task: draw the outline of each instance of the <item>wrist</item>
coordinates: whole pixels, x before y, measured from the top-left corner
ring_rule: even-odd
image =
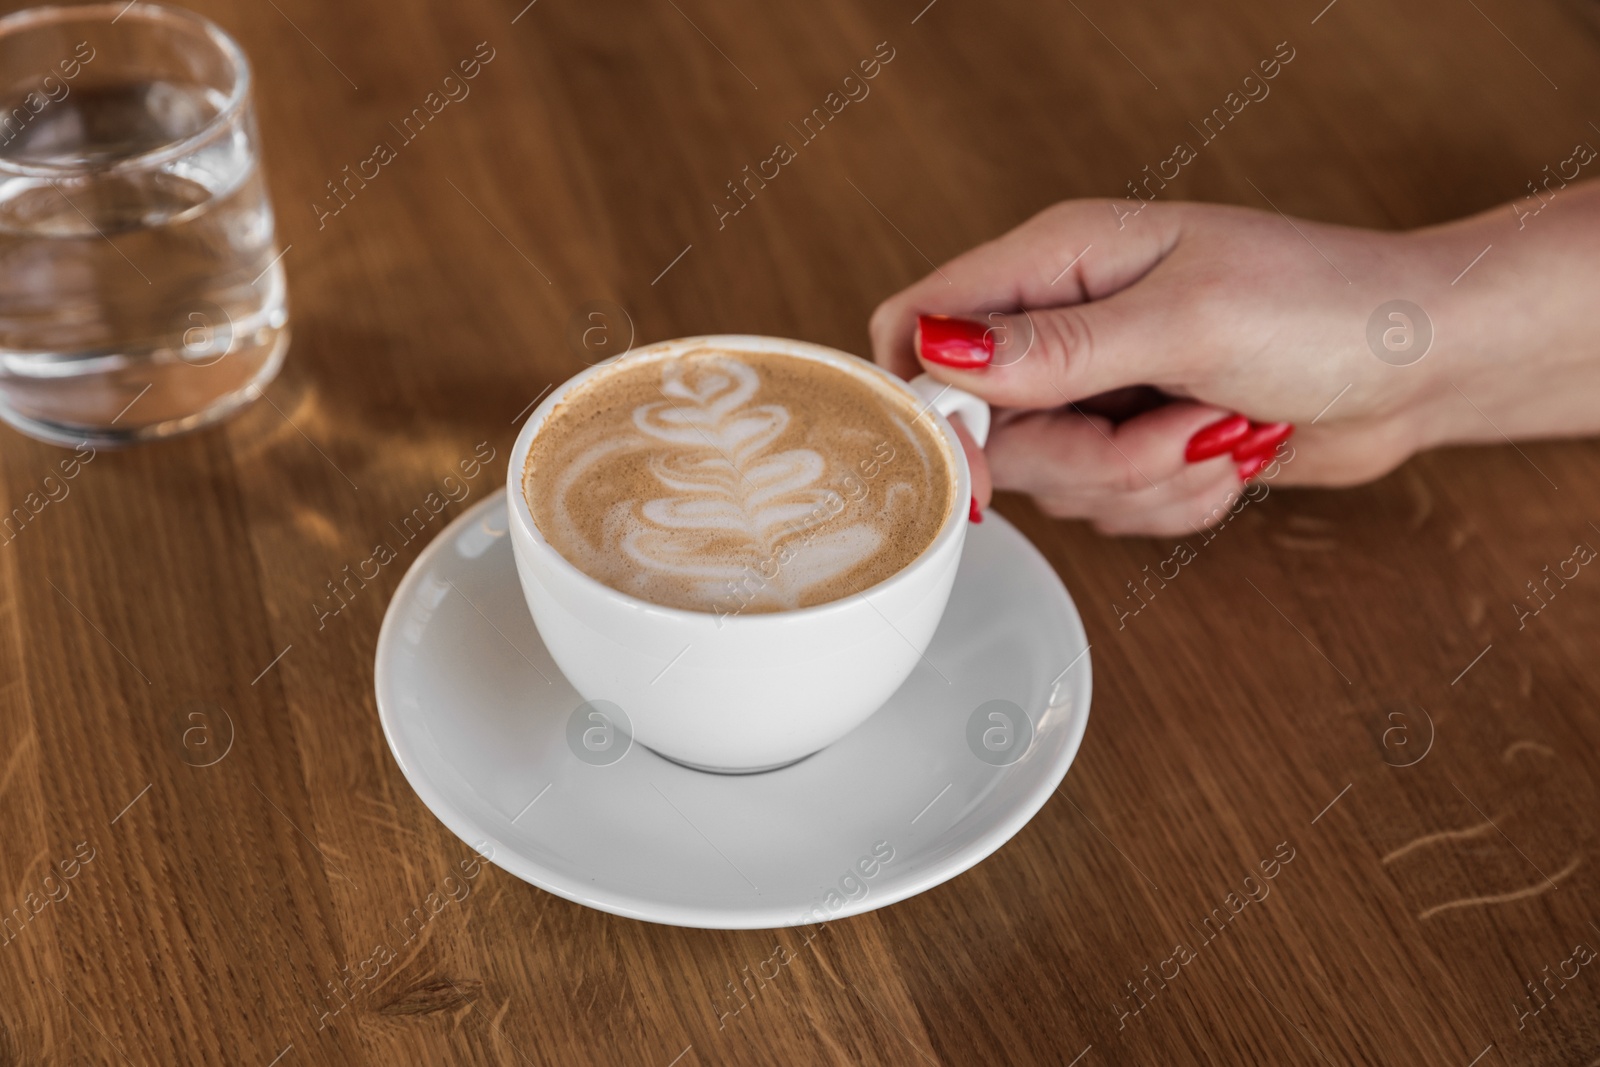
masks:
[[[1600,432],[1600,317],[1594,315],[1592,277],[1600,255],[1600,181],[1555,188],[1464,220],[1407,235],[1418,252],[1417,269],[1434,280],[1423,306],[1432,320],[1434,343],[1428,357],[1431,401],[1424,424],[1429,444],[1472,443],[1514,438],[1572,436]]]

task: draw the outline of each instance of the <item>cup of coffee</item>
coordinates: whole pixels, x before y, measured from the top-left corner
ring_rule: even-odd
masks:
[[[878,709],[918,665],[945,608],[966,537],[971,489],[966,459],[946,416],[958,413],[980,445],[988,434],[989,410],[981,400],[924,377],[908,383],[854,356],[801,341],[725,334],[661,342],[590,368],[553,391],[529,417],[511,454],[508,475],[512,543],[520,580],[535,623],[555,662],[584,700],[611,712],[637,742],[672,760],[706,771],[748,772],[784,766],[839,740]]]

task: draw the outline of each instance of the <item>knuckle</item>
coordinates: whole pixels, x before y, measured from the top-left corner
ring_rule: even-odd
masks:
[[[1149,484],[1143,474],[1129,460],[1117,454],[1115,462],[1109,465],[1108,482],[1107,488],[1114,493],[1130,495],[1148,488]]]
[[[1075,309],[1057,309],[1047,315],[1034,315],[1035,345],[1050,365],[1047,369],[1053,380],[1070,396],[1072,392],[1070,384],[1075,369],[1094,359],[1094,338],[1086,318]]]

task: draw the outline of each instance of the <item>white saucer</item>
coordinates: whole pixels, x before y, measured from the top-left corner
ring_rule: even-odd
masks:
[[[1073,603],[1049,565],[1016,529],[992,511],[971,531],[946,614],[919,668],[881,710],[846,738],[795,765],[758,775],[728,776],[692,771],[622,738],[606,766],[570,747],[571,721],[583,701],[553,665],[528,614],[513,564],[503,491],[465,512],[423,551],[400,585],[383,621],[375,664],[376,695],[385,735],[406,778],[432,812],[455,834],[515,876],[569,900],[627,917],[682,926],[729,929],[783,927],[859,914],[909,897],[955,877],[999,848],[1047,802],[1073,760],[1086,729],[1091,685],[1085,633]],[[760,715],[760,694],[752,694],[751,714]]]

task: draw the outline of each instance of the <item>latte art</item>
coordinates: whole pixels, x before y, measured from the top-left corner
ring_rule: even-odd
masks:
[[[950,511],[954,474],[945,443],[907,398],[860,375],[795,355],[701,349],[621,363],[576,390],[553,409],[534,442],[522,482],[536,525],[554,548],[582,571],[612,587],[657,604],[724,615],[800,608],[859,592],[896,573],[929,545]]]
[[[775,451],[771,445],[791,423],[791,414],[783,404],[749,404],[761,384],[756,370],[727,357],[709,357],[696,366],[676,361],[665,366],[661,388],[664,400],[634,410],[633,423],[648,438],[674,447],[670,452],[650,457],[650,470],[666,495],[646,500],[637,508],[638,524],[619,514],[620,523],[633,527],[619,539],[624,552],[642,571],[687,580],[725,581],[737,575],[732,563],[711,558],[721,542],[745,543],[766,553],[754,569],[771,571],[772,597],[787,607],[798,606],[799,591],[864,562],[883,540],[869,525],[857,522],[833,531],[815,551],[783,553],[778,546],[784,538],[809,532],[833,514],[832,491],[821,487],[827,466],[821,454],[805,447]]]

